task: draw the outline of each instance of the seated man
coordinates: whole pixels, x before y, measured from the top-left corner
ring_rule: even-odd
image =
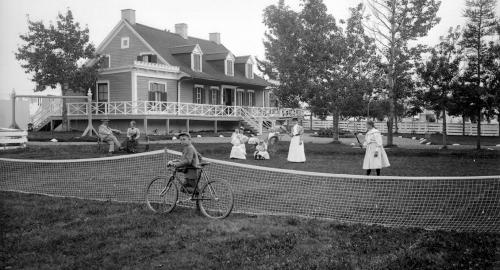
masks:
[[[122,132],[121,131],[114,129],[113,129],[108,126],[109,124],[109,120],[107,119],[103,119],[101,124],[98,129],[99,136],[102,140],[102,141],[107,143],[110,145],[109,148],[109,154],[110,154],[114,153],[114,147],[115,145],[120,149],[118,150],[123,150],[123,148],[120,143],[116,137],[113,133],[114,132],[119,134]]]
[[[180,171],[184,172],[185,176],[184,186],[190,193],[194,190],[201,171],[201,167],[200,165],[202,157],[193,146],[191,141],[191,137],[189,133],[182,133],[178,136],[180,141],[184,146],[182,155],[180,160],[169,161],[168,164],[170,166],[174,166]],[[181,190],[184,191],[184,189]]]

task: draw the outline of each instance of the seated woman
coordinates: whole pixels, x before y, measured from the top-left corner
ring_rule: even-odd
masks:
[[[254,153],[254,159],[257,160],[266,160],[270,159],[269,153],[268,153],[267,149],[267,145],[262,139],[258,144]]]
[[[233,159],[246,159],[246,149],[245,144],[248,140],[248,137],[242,134],[239,128],[237,128],[231,137],[231,143],[233,146],[230,154],[230,158]]]
[[[129,153],[136,153],[136,151],[138,144],[138,140],[140,136],[140,131],[136,126],[136,122],[131,120],[130,125],[130,126],[127,131],[127,138],[125,143],[126,147],[126,151]]]

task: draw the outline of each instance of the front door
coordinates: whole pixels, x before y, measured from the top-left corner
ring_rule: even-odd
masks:
[[[234,98],[233,93],[233,89],[228,88],[224,88],[224,105],[229,106],[233,106],[233,102]]]

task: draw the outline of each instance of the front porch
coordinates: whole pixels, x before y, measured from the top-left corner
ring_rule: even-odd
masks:
[[[208,123],[217,132],[219,123],[228,122],[236,122],[235,125],[241,124],[247,128],[257,134],[261,134],[275,124],[277,120],[283,120],[295,117],[303,117],[303,110],[299,109],[268,107],[234,106],[190,103],[147,101],[114,101],[110,102],[75,102],[67,103],[68,119],[76,125],[70,124],[72,126],[78,126],[77,123],[85,123],[90,114],[94,120],[108,118],[122,121],[127,120],[135,120],[142,123],[145,130],[152,126],[151,124],[156,121],[156,126],[158,126],[158,120],[169,134],[172,120],[179,126],[179,121],[183,121],[184,130],[190,131],[190,122],[205,123],[202,126],[206,127]],[[61,108],[62,104],[58,103],[43,104],[32,117],[32,123],[36,124],[33,128],[38,129],[50,123],[52,129],[55,127],[53,121],[62,119]]]

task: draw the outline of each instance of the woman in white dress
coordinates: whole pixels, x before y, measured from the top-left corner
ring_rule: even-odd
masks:
[[[292,137],[289,148],[288,156],[287,160],[290,162],[305,162],[306,160],[304,149],[303,136],[304,131],[303,127],[298,124],[298,119],[293,117],[292,122],[294,125],[292,129],[291,136]]]
[[[240,130],[240,129],[237,128],[231,137],[231,143],[233,146],[230,154],[230,158],[233,159],[246,159],[246,149],[245,144],[248,140],[248,137],[242,134]]]
[[[379,177],[381,169],[385,167],[389,167],[390,165],[387,155],[383,147],[382,135],[374,126],[374,122],[369,120],[366,124],[367,130],[368,130],[365,137],[364,147],[366,148],[365,156],[363,164],[363,169],[367,171],[367,175],[371,174],[372,169],[376,169],[376,173]]]
[[[269,160],[270,158],[269,154],[267,150],[267,145],[264,140],[260,140],[258,143],[257,147],[256,145],[256,150],[254,153],[254,159],[259,160]]]

